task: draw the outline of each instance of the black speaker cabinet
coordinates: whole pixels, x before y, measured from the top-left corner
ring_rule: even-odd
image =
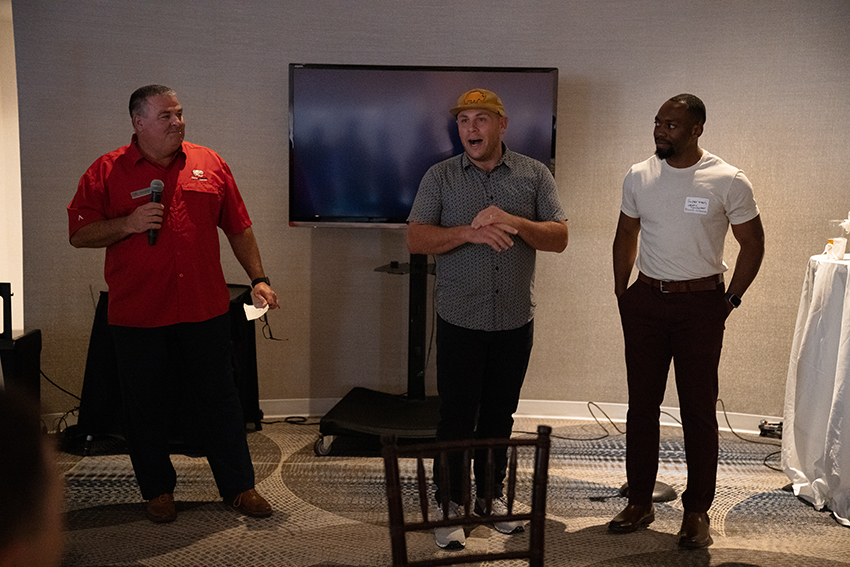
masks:
[[[11,391],[16,390],[22,391],[37,401],[40,399],[40,355],[42,348],[42,336],[40,330],[33,330],[13,339],[0,339],[0,363],[2,367],[4,383],[6,388]]]
[[[246,424],[253,424],[254,429],[258,431],[262,429],[261,421],[264,416],[259,406],[258,378],[255,324],[253,320],[247,320],[243,306],[252,302],[250,295],[251,287],[246,285],[228,284],[230,295],[230,307],[233,371],[234,377],[240,396],[244,417]]]

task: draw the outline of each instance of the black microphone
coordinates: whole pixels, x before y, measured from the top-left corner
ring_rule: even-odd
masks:
[[[164,185],[163,181],[156,179],[152,180],[150,185],[151,197],[151,202],[160,203],[161,201]],[[158,229],[152,228],[148,230],[148,237],[149,245],[155,245],[158,237]]]

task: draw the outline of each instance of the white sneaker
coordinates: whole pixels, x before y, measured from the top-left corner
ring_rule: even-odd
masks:
[[[458,550],[465,548],[465,534],[463,526],[447,526],[435,528],[434,532],[436,545],[443,549]],[[454,502],[449,502],[448,509],[448,518],[453,519],[461,516],[459,505]],[[442,506],[438,506],[438,510],[436,515],[439,520],[444,519]]]
[[[524,521],[501,521],[493,523],[494,528],[498,531],[505,534],[512,534],[524,532]],[[509,514],[506,500],[503,496],[492,500],[492,514],[498,516]],[[475,513],[480,516],[485,517],[491,515],[485,513],[486,505],[486,498],[476,498]],[[514,501],[514,513],[517,513],[517,507],[518,503]]]

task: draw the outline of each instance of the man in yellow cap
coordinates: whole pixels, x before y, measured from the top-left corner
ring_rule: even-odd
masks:
[[[562,252],[569,242],[566,218],[551,171],[541,162],[509,150],[501,140],[509,122],[502,101],[493,91],[475,88],[461,95],[451,114],[455,116],[464,152],[431,167],[423,177],[408,220],[407,244],[412,254],[436,255],[437,363],[438,391],[442,402],[436,436],[440,440],[480,438],[509,438],[532,347],[534,306],[533,291],[536,250]],[[462,458],[449,458],[450,479],[437,478],[437,502],[448,491],[450,500],[449,517],[458,515],[462,496]],[[501,491],[506,469],[506,452],[495,455],[497,468],[493,489],[493,512],[502,513],[506,505]],[[465,546],[465,533],[461,527],[436,528],[435,541],[442,548],[459,549]],[[476,512],[483,515],[487,491],[484,473],[486,456],[473,459],[476,478]],[[496,522],[493,527],[506,534],[523,530],[519,522]]]

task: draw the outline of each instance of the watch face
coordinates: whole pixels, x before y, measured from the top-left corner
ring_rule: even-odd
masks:
[[[741,298],[736,295],[732,294],[730,294],[728,298],[729,301],[731,305],[736,308],[740,306],[741,302]]]

